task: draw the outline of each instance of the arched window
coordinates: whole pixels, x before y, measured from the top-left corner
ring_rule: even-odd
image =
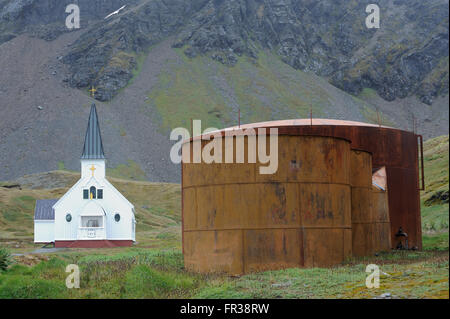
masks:
[[[96,189],[93,185],[91,188],[90,186],[90,198],[92,199],[96,199]]]

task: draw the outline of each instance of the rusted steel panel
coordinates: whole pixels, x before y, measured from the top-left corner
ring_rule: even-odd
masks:
[[[390,222],[388,202],[388,195],[386,191],[381,190],[376,187],[372,187],[372,191],[371,192],[372,196],[372,200],[373,216],[374,214],[373,219],[375,222]]]
[[[225,228],[232,228],[241,229],[245,227],[248,220],[248,216],[257,211],[257,207],[253,204],[258,201],[258,194],[255,190],[255,184],[242,184],[240,185],[225,185],[222,189],[224,192],[224,216],[226,219],[218,226]]]
[[[300,229],[260,229],[256,230],[244,230],[244,250],[245,272],[272,270],[297,267],[302,266],[303,261],[302,238]]]
[[[236,147],[227,147],[227,144],[224,138],[222,138],[222,163],[214,163],[208,164],[204,163],[202,157],[196,156],[201,163],[194,163],[194,145],[186,143],[183,146],[183,154],[190,154],[190,157],[185,156],[186,159],[189,158],[189,163],[185,162],[182,165],[184,169],[189,164],[189,170],[183,170],[183,187],[199,186],[204,185],[227,184],[238,183],[244,180],[247,182],[255,182],[255,165],[248,162],[248,137],[235,137],[233,141],[242,140],[244,153],[244,163],[237,163],[236,158]],[[231,149],[233,155],[231,163],[227,163],[225,155]],[[200,150],[203,150],[203,147],[210,141],[202,141]]]
[[[355,150],[351,150],[351,162],[350,183],[352,187],[367,187],[371,188],[372,182],[372,157],[370,153],[363,151]]]
[[[391,249],[390,223],[388,222],[383,223],[381,222],[376,222],[378,223],[374,223],[374,230],[375,238],[374,242],[375,246],[374,249],[376,252],[385,251],[390,251]]]
[[[371,188],[367,187],[352,187],[351,195],[352,199],[351,201],[352,209],[352,224],[359,223],[372,223],[375,221],[373,216],[372,203],[372,193]]]
[[[182,190],[183,196],[183,208],[182,206],[183,212],[183,230],[191,230],[198,229],[197,224],[197,210],[196,189],[194,188],[186,188]]]
[[[250,193],[248,198],[252,198],[252,194],[256,195],[255,201],[249,202],[253,207],[243,213],[244,220],[241,226],[248,228],[267,228],[298,227],[299,223],[299,219],[298,196],[296,184],[278,183],[270,183],[266,184],[256,184],[246,190]]]
[[[351,251],[351,236],[348,236],[349,229],[339,229],[333,228],[325,229],[319,228],[315,229],[311,228],[303,229],[304,237],[303,236],[304,253],[304,265],[307,267],[325,267],[335,265],[344,261],[349,257],[349,251]]]
[[[420,199],[417,189],[417,175],[413,174],[416,170],[412,169],[394,168],[387,167],[388,196],[389,208],[389,213],[391,225],[391,242],[394,249],[397,243],[397,239],[395,236],[400,227],[408,234],[409,247],[415,247],[422,249],[421,232]]]
[[[370,255],[375,252],[375,223],[352,223],[352,251],[354,256],[366,256]]]
[[[312,136],[304,136],[300,138],[297,136],[280,136],[278,144],[278,171],[272,175],[268,175],[256,174],[256,181],[265,182],[272,181],[285,182],[283,181],[293,182],[340,183],[349,184],[349,163],[350,159],[349,152],[349,142],[345,140],[333,138]]]
[[[351,200],[350,185],[325,184],[303,183],[299,185],[300,218],[302,226],[306,228],[310,227],[351,228]]]
[[[354,256],[363,256],[373,254],[375,245],[375,220],[373,215],[372,204],[372,157],[370,153],[356,150],[351,150],[351,187],[352,227],[352,251]]]
[[[389,214],[388,197],[388,192],[381,190],[376,187],[372,187],[372,207],[374,218],[374,232],[375,236],[374,240],[374,247],[375,251],[388,251],[392,248],[391,235],[391,227]]]
[[[344,246],[343,250],[344,256],[344,260],[345,260],[352,257],[353,256],[352,245],[352,229],[343,229],[344,241]]]
[[[197,202],[197,230],[230,229],[230,223],[233,223],[233,220],[224,215],[224,197],[223,186],[204,186],[196,188]]]
[[[243,230],[222,230],[220,231],[189,231],[185,232],[185,247],[184,258],[185,266],[188,270],[205,273],[214,272],[223,272],[234,275],[238,275],[244,273],[242,244],[243,244]]]

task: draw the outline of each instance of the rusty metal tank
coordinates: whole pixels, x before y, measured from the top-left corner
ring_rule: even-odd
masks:
[[[364,256],[372,254],[375,250],[375,235],[376,229],[372,206],[372,155],[368,152],[357,150],[351,150],[351,195],[352,217],[352,252],[354,256]]]
[[[352,254],[350,163],[350,141],[342,138],[317,136],[303,136],[288,134],[280,134],[278,140],[278,169],[275,174],[263,175],[258,172],[262,162],[249,163],[249,136],[238,135],[234,137],[233,147],[222,142],[222,160],[227,149],[233,148],[233,163],[211,164],[203,163],[193,163],[193,145],[196,139],[192,139],[183,145],[183,156],[189,153],[190,163],[182,162],[182,224],[184,261],[187,269],[200,272],[225,272],[231,274],[241,274],[256,271],[294,267],[330,266],[343,261]],[[236,141],[242,141],[245,149],[245,163],[236,163]],[[205,148],[209,141],[201,140],[201,149]]]
[[[386,167],[388,205],[391,227],[391,241],[393,245],[396,241],[396,234],[400,228],[408,234],[409,246],[422,250],[422,240],[420,206],[420,190],[424,189],[423,165],[419,166],[419,152],[423,155],[423,146],[422,137],[414,133],[389,127],[360,122],[324,119],[296,119],[288,120],[253,123],[239,126],[242,128],[278,128],[279,134],[296,135],[308,135],[340,137],[351,141],[352,148],[366,151],[372,153],[372,164],[374,169]],[[222,131],[237,129],[236,126]],[[423,156],[420,156],[420,160],[423,164]]]

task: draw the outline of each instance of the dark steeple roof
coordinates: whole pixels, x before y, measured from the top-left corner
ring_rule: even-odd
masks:
[[[102,141],[96,108],[95,104],[92,104],[85,139],[82,156],[81,159],[105,159],[103,148]]]

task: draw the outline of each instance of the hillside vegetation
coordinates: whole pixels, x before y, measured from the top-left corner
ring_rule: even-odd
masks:
[[[164,71],[159,74],[157,84],[149,91],[146,105],[141,109],[145,112],[157,111],[153,121],[158,122],[162,133],[176,127],[190,127],[190,119],[201,119],[203,130],[208,127],[221,128],[237,125],[239,109],[241,116],[241,123],[248,123],[272,120],[309,117],[312,108],[314,117],[323,118],[350,119],[374,123],[379,123],[373,105],[361,99],[350,95],[330,85],[326,80],[314,75],[294,69],[284,63],[270,51],[261,51],[257,59],[242,57],[238,58],[235,67],[230,68],[207,57],[201,56],[189,58],[184,55],[181,49],[175,49],[175,54],[168,57],[163,66]],[[380,112],[381,124],[391,126],[397,125]]]
[[[448,250],[449,212],[449,136],[447,135],[428,140],[424,144],[424,165],[426,190],[422,192],[421,201],[422,225],[424,244],[427,248],[440,247]]]

